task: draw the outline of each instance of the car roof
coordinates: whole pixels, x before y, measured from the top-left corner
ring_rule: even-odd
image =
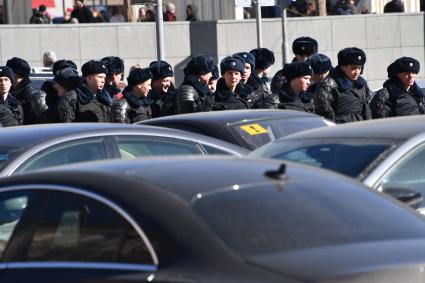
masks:
[[[325,137],[330,138],[348,138],[346,139],[355,138],[376,138],[398,140],[406,140],[425,131],[425,116],[419,115],[413,115],[415,116],[396,117],[392,118],[378,119],[344,124],[340,124],[334,127],[326,127],[307,130],[289,135],[289,136],[281,138],[280,140],[308,138],[321,138]]]
[[[117,131],[130,132],[141,131],[146,134],[170,136],[183,139],[206,143],[207,144],[219,145],[242,154],[246,154],[248,151],[238,146],[214,138],[208,137],[194,133],[187,132],[180,130],[151,126],[135,125],[111,123],[60,123],[56,124],[44,124],[10,127],[0,128],[0,147],[29,147],[57,137],[69,136],[75,134],[93,133],[95,131],[100,133],[112,131]]]

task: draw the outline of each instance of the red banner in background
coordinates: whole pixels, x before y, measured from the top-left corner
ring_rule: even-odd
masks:
[[[40,5],[44,4],[47,8],[55,8],[56,6],[55,1],[53,0],[32,0],[32,7],[33,9],[37,9]]]

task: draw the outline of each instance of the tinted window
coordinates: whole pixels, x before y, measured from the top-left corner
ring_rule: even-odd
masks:
[[[43,261],[98,262],[141,263],[152,264],[151,257],[143,241],[129,223],[120,215],[109,207],[95,200],[75,194],[60,192],[50,193],[48,204],[41,217],[24,261]]]
[[[202,197],[194,202],[194,210],[221,239],[231,248],[238,253],[244,255],[251,255],[312,248],[324,246],[407,238],[425,237],[425,224],[423,219],[400,207],[394,202],[386,200],[375,192],[366,190],[346,182],[339,183],[335,182],[322,184],[312,181],[310,186],[296,184],[298,179],[312,177],[300,175],[293,177],[292,186],[258,185],[243,188],[224,190]]]
[[[228,130],[240,145],[244,144],[248,145],[250,149],[255,149],[269,142],[299,131],[314,128],[326,126],[326,123],[320,117],[299,117],[301,118],[282,119],[271,119],[251,120],[233,124],[227,127]]]
[[[253,156],[269,157],[275,159],[288,160],[331,170],[356,178],[382,154],[386,153],[391,148],[391,144],[385,141],[349,140],[333,140],[329,139],[323,140],[318,139],[296,140],[290,140],[272,143],[263,147],[252,153]]]
[[[17,225],[21,219],[28,205],[31,194],[24,192],[9,192],[5,193],[2,193],[0,197],[0,258],[2,257],[4,252],[11,237]]]
[[[170,139],[152,138],[121,137],[117,138],[116,139],[121,157],[121,158],[126,159],[132,159],[141,156],[175,155],[189,155],[193,154],[198,155],[202,154],[200,148],[194,143]]]
[[[384,178],[381,184],[383,190],[390,188],[400,188],[411,189],[418,192],[422,193],[422,196],[425,196],[425,147],[422,146],[416,149],[405,157],[401,159],[396,166],[390,170],[390,171]],[[425,206],[425,202],[422,200],[421,208]]]
[[[205,145],[202,145],[205,150],[206,150],[209,155],[230,155],[232,154],[228,152],[214,147],[209,146],[204,144]]]
[[[106,151],[103,143],[103,139],[89,139],[91,140],[84,139],[60,144],[51,147],[38,153],[26,162],[21,167],[17,172],[25,172],[58,165],[69,164],[79,162],[89,161],[106,159]]]

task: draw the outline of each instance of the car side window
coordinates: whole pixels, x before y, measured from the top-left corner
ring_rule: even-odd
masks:
[[[17,192],[5,192],[1,194],[0,199],[0,258],[2,258],[8,244],[18,224],[23,217],[23,215],[27,208],[32,194],[29,192],[24,192],[21,191]]]
[[[410,189],[421,193],[425,197],[425,146],[423,145],[418,148],[414,150],[399,161],[397,165],[391,169],[389,173],[384,177],[382,183],[381,181],[381,186],[383,190],[390,188],[399,188]],[[425,205],[422,201],[421,208]]]
[[[53,166],[69,164],[79,162],[98,160],[102,160],[107,158],[104,144],[102,138],[97,138],[95,139],[83,139],[59,144],[48,148],[38,153],[23,164],[17,171],[20,172],[26,172]]]
[[[77,262],[118,263],[153,264],[152,257],[145,243],[133,227],[117,212],[112,208],[92,198],[68,192],[51,192],[49,197],[47,205],[39,220],[31,242],[23,261],[35,261],[39,262],[54,261]]]
[[[153,137],[152,138],[146,137],[117,137],[116,140],[118,147],[119,152],[122,159],[131,159],[142,156],[174,155],[199,155],[203,154],[201,150],[196,143],[191,142],[187,141],[181,141],[174,139],[169,139]]]

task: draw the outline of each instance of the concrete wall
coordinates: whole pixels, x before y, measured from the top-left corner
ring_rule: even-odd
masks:
[[[49,50],[55,51],[59,57],[73,60],[79,65],[91,59],[99,59],[105,56],[115,55],[124,58],[127,72],[131,65],[138,64],[147,65],[156,58],[155,23],[120,23],[122,24],[39,25],[0,25],[0,58],[2,65],[11,57],[16,56],[24,58],[34,67],[41,65],[42,52]],[[424,13],[414,14],[365,15],[301,18],[291,18],[288,22],[288,38],[290,47],[294,39],[300,36],[311,36],[319,41],[319,52],[326,54],[336,63],[337,54],[340,49],[351,46],[362,48],[368,54],[364,76],[369,80],[372,89],[379,87],[386,78],[386,67],[398,57],[409,56],[417,58],[424,67],[425,54],[424,43]],[[255,19],[244,21],[217,21],[188,23],[184,22],[166,23],[164,28],[165,38],[165,58],[175,67],[177,84],[182,81],[182,71],[190,56],[201,53],[214,55],[218,63],[225,56],[241,51],[248,51],[256,47],[256,32]],[[263,23],[263,45],[275,52],[276,62],[273,73],[282,68],[282,27],[280,19],[265,19]],[[425,78],[424,73],[422,69],[418,77]],[[289,59],[294,55],[290,52]]]

